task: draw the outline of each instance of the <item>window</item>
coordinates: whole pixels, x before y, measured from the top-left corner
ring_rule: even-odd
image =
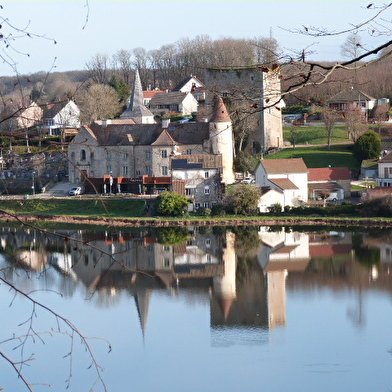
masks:
[[[200,203],[195,203],[195,208],[198,209],[200,208]]]
[[[123,176],[128,176],[128,166],[123,166]]]
[[[187,155],[191,155],[192,154],[192,150],[191,149],[187,149],[186,152]]]
[[[203,207],[208,208],[209,208],[209,203],[208,202],[204,202],[203,205]]]
[[[194,188],[186,188],[185,191],[186,191],[186,195],[189,196],[194,194],[195,192],[194,193]]]
[[[141,171],[140,170],[136,170],[136,176],[140,176],[141,175]]]
[[[167,150],[161,150],[161,154],[162,158],[167,158]]]
[[[146,167],[145,165],[145,173],[149,175],[151,174],[151,167],[147,165]]]
[[[128,153],[124,152],[123,155],[123,159],[126,160],[129,158]]]
[[[210,246],[211,244],[211,240],[212,239],[209,238],[205,239],[205,242],[206,246]]]
[[[168,167],[166,166],[162,166],[162,174],[163,176],[167,176],[168,174]]]
[[[145,150],[145,159],[149,159],[147,160],[151,159],[151,151],[149,150]]]
[[[166,258],[164,260],[164,265],[165,267],[169,267],[170,265],[170,259]]]
[[[204,189],[204,194],[209,195],[210,194],[210,190],[209,186],[205,186]]]
[[[83,148],[80,152],[80,158],[82,161],[86,160],[86,152]]]
[[[206,179],[209,178],[209,173],[207,170],[204,175]]]

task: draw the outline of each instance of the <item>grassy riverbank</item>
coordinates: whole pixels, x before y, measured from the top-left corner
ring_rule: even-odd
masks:
[[[100,200],[67,198],[69,199],[39,199],[17,200],[1,200],[2,220],[28,222],[32,224],[50,224],[54,223],[89,226],[104,226],[129,227],[152,226],[188,226],[239,225],[288,226],[293,227],[306,226],[343,227],[347,226],[360,228],[371,227],[392,227],[392,218],[379,218],[359,217],[354,209],[350,212],[346,206],[344,211],[337,206],[327,213],[315,213],[309,216],[269,215],[244,216],[240,215],[233,215],[206,217],[191,215],[178,218],[148,216],[145,200],[123,199],[108,199]],[[329,209],[322,209],[321,212],[327,212]]]

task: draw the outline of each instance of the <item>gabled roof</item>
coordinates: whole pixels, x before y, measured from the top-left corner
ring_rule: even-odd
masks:
[[[375,100],[375,98],[359,90],[352,88],[338,93],[327,100],[328,103],[333,102],[344,102],[363,101],[370,101]]]
[[[380,163],[392,163],[392,152],[390,152],[382,158],[379,162]]]
[[[109,124],[105,127],[95,122],[89,127],[100,145],[105,146],[128,145],[152,145],[162,133],[162,128],[160,124]],[[185,123],[181,124],[171,124],[166,131],[169,138],[165,140],[170,144],[185,145],[201,144],[209,138],[209,123]],[[159,143],[164,142],[163,136]]]
[[[291,159],[266,159],[260,160],[260,164],[263,165],[268,175],[269,174],[281,174],[304,173],[308,173],[308,169],[304,162],[302,158],[293,158]]]
[[[159,93],[163,93],[166,91],[160,90],[146,90],[148,91],[143,91],[143,95],[144,99],[151,99],[155,94]]]
[[[153,96],[150,102],[151,107],[152,106],[159,105],[178,104],[182,103],[184,101],[188,94],[187,93],[177,92],[165,92],[163,93],[158,93]]]
[[[161,133],[158,137],[151,145],[156,146],[168,146],[177,144],[175,142],[166,129],[163,129]]]
[[[277,186],[281,189],[283,190],[288,189],[299,189],[292,181],[286,178],[279,178],[275,179],[269,179],[269,181]]]
[[[200,84],[204,86],[204,83],[199,80],[196,76],[192,76],[192,75],[188,77],[179,82],[173,89],[173,91],[180,91],[181,88],[186,85],[189,81],[193,79],[199,83]]]
[[[323,168],[308,168],[309,173],[308,177],[308,181],[327,180],[340,180],[351,179],[351,173],[347,167],[335,167],[333,168],[327,167]]]
[[[66,107],[69,102],[68,100],[65,100],[60,102],[54,103],[50,103],[45,106],[47,107],[44,107],[43,118],[54,118],[60,111]]]

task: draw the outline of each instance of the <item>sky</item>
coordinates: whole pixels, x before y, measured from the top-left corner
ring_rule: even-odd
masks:
[[[365,20],[376,12],[366,8],[370,1],[344,0],[306,0],[302,1],[288,0],[253,0],[249,1],[233,0],[220,1],[200,0],[191,1],[183,0],[161,1],[139,0],[66,0],[25,1],[13,0],[5,0],[1,2],[2,33],[6,36],[11,32],[15,38],[7,50],[4,45],[0,45],[0,55],[11,57],[16,64],[18,74],[29,74],[37,72],[84,70],[88,61],[97,53],[112,55],[121,49],[131,50],[140,46],[147,50],[158,49],[165,44],[173,44],[182,38],[192,38],[199,35],[207,35],[214,39],[227,37],[238,38],[273,37],[278,41],[281,49],[288,53],[305,49],[312,52],[309,56],[309,60],[322,61],[342,61],[341,46],[347,36],[328,37],[309,37],[289,31],[311,26],[336,31],[344,30]],[[370,38],[367,31],[361,31],[360,35],[367,48],[372,48],[385,41],[386,37]],[[4,62],[0,64],[0,76],[15,75],[15,69]],[[20,29],[26,29],[30,33],[41,37],[18,37],[18,33],[7,25],[7,22]]]

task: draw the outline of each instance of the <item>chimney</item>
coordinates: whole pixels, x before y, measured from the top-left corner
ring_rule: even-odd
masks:
[[[167,129],[168,128],[170,123],[170,119],[168,119],[162,118],[162,127],[163,129]]]
[[[103,120],[102,121],[102,127],[106,128],[107,126],[111,124],[111,119],[105,119]]]

